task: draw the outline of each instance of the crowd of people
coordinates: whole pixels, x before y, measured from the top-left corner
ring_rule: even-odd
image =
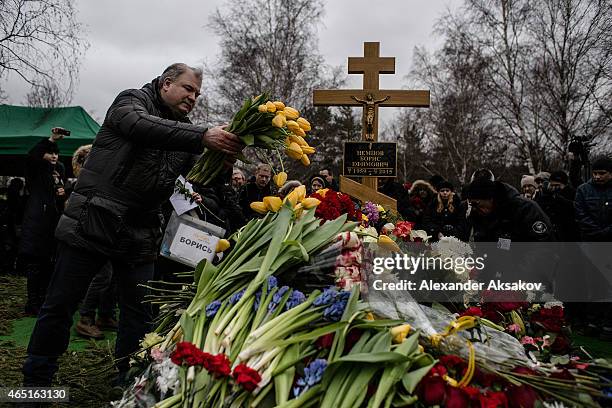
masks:
[[[58,155],[63,135],[62,129],[52,129],[51,136],[33,147],[29,154],[25,185],[16,177],[8,188],[9,237],[14,241],[17,236],[15,225],[22,225],[17,257],[28,283],[26,313],[37,317],[23,370],[25,386],[49,386],[58,367],[57,359],[67,348],[74,314],[78,309],[81,317],[76,327],[77,332],[85,337],[102,338],[102,329],[118,330],[116,353],[119,374],[115,383],[122,387],[128,380],[128,355],[137,349],[139,340],[149,331],[153,311],[143,300],[147,290],[140,285],[178,267],[157,259],[163,229],[173,209],[169,202],[178,175],[186,175],[205,147],[227,153],[230,159],[223,175],[205,187],[193,185],[203,209],[202,217],[232,233],[258,214],[251,209],[250,203],[271,195],[284,196],[297,186],[305,184],[309,193],[326,188],[338,190],[338,183],[330,168],[319,169],[307,180],[289,180],[277,187],[273,181],[273,169],[267,164],[256,165],[251,177],[231,165],[244,146],[237,137],[220,126],[208,128],[191,124],[187,118],[199,94],[202,72],[182,64],[173,64],[144,88],[123,91],[113,102],[93,145],[76,150],[72,164],[76,182],[67,179]],[[592,179],[579,186],[571,186],[566,173],[560,170],[524,176],[520,181],[520,190],[497,179],[489,169],[475,171],[468,185],[460,187],[439,176],[403,184],[394,179],[384,179],[379,191],[396,199],[399,213],[403,219],[426,231],[436,240],[444,236],[453,236],[465,241],[485,242],[612,241],[612,158],[606,157],[592,161]]]

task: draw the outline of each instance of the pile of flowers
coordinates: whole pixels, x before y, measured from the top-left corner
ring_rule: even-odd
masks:
[[[530,304],[520,299],[506,299],[502,302],[490,301],[485,301],[492,296],[489,291],[484,291],[483,296],[484,302],[478,306],[472,306],[466,309],[461,315],[468,315],[483,318],[497,325],[499,329],[508,333],[520,341],[524,346],[527,352],[542,361],[549,361],[553,355],[567,355],[571,350],[571,341],[569,337],[569,330],[565,322],[563,305],[559,302],[551,302]]]

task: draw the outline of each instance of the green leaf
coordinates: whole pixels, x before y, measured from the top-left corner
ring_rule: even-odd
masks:
[[[255,137],[254,135],[249,133],[250,134],[242,135],[240,138],[246,146],[252,146],[255,142]]]
[[[350,354],[342,357],[332,363],[333,364],[352,362],[356,362],[369,364],[378,363],[399,363],[409,361],[409,357],[393,352],[378,352],[374,353],[366,353]]]
[[[435,364],[435,360],[433,363],[427,366],[422,367],[410,372],[406,373],[402,378],[402,384],[406,391],[410,394],[414,392],[417,386],[420,382],[427,374]]]

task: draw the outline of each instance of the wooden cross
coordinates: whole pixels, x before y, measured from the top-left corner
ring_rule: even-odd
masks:
[[[378,133],[378,106],[389,107],[429,107],[430,99],[429,90],[379,90],[379,74],[395,74],[395,57],[380,57],[380,42],[364,42],[364,57],[348,57],[348,74],[363,74],[363,89],[345,90],[315,90],[313,94],[313,102],[315,106],[363,106],[362,131],[362,139],[368,141],[377,141]],[[395,200],[377,192],[377,177],[363,177],[361,184],[340,175],[340,190],[363,201],[369,200],[385,206],[385,204],[396,210]]]

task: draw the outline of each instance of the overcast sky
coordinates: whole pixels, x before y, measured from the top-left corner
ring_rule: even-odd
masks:
[[[218,55],[218,40],[206,25],[211,11],[224,4],[224,0],[106,0],[102,1],[76,0],[80,21],[85,25],[90,46],[82,62],[80,81],[71,104],[83,106],[98,121],[102,119],[110,103],[121,90],[141,86],[159,74],[170,63],[180,61],[196,65],[204,62],[214,62]],[[406,82],[404,77],[410,70],[413,50],[418,44],[434,49],[441,41],[432,34],[435,21],[449,7],[457,7],[460,0],[326,0],[325,15],[319,33],[319,48],[329,65],[342,65],[347,70],[347,56],[362,56],[364,41],[379,41],[381,45],[381,56],[396,56],[396,75],[381,75],[381,88],[393,89],[402,87]],[[29,87],[13,75],[8,81],[7,91],[10,104],[24,104]],[[350,86],[361,87],[361,75],[351,75]],[[393,114],[394,108],[386,108],[387,113],[382,115],[383,123]]]

